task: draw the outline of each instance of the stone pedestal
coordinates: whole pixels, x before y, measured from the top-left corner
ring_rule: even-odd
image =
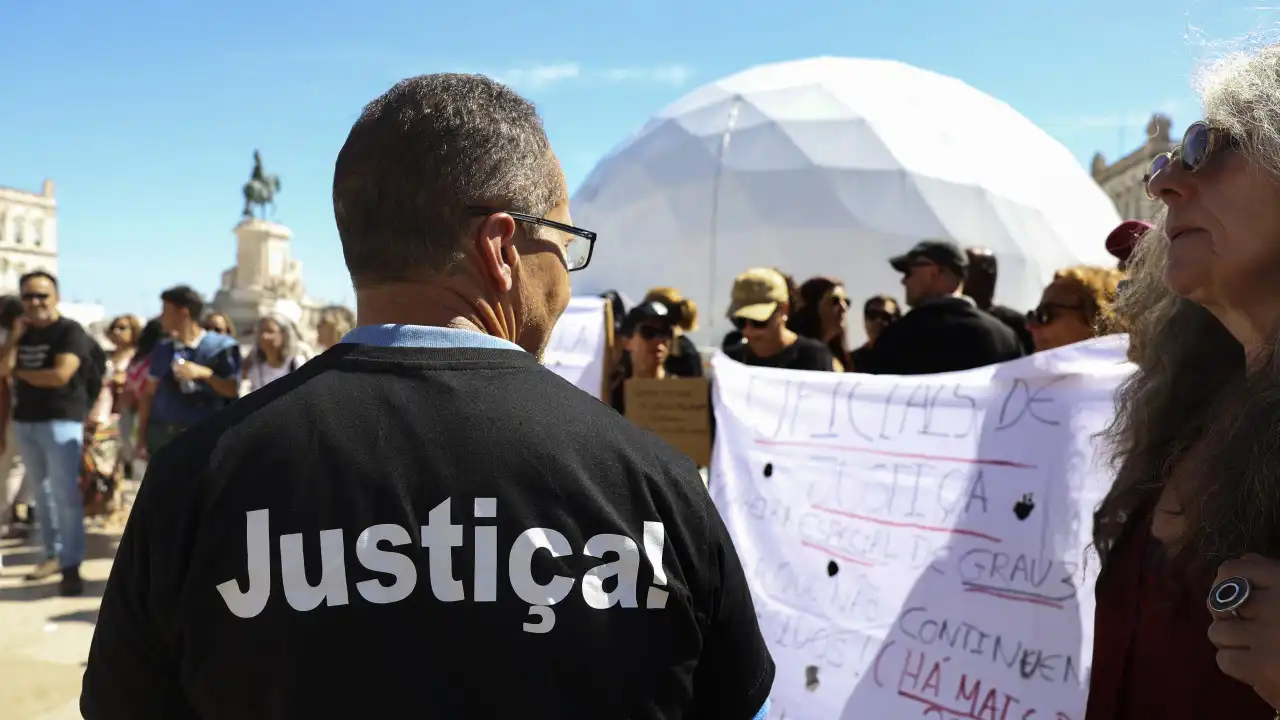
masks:
[[[292,259],[290,249],[291,230],[284,225],[260,219],[245,219],[233,229],[237,238],[236,265],[223,272],[221,286],[212,302],[214,311],[226,314],[236,326],[241,335],[241,343],[252,343],[252,325],[264,314],[277,313],[295,322],[304,343],[314,345],[317,304],[306,298],[300,262]]]

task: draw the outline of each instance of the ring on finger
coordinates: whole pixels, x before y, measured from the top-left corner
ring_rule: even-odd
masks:
[[[1209,609],[1215,613],[1230,614],[1235,617],[1239,618],[1238,610],[1249,600],[1251,592],[1251,585],[1248,579],[1240,576],[1231,576],[1217,583],[1211,588],[1208,599]]]

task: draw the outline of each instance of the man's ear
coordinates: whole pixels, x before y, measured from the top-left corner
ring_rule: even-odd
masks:
[[[514,244],[515,235],[517,230],[516,222],[506,213],[496,213],[484,217],[476,228],[472,241],[480,261],[482,273],[487,283],[491,283],[499,293],[507,293],[512,289],[514,282],[514,270],[519,261],[519,255]]]

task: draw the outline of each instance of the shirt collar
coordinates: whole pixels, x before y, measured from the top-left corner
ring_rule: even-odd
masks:
[[[524,352],[523,348],[511,342],[476,331],[434,326],[402,325],[369,325],[354,328],[342,338],[342,343],[347,343],[389,347],[448,348],[475,348],[512,350]]]
[[[193,348],[197,348],[208,333],[202,329],[200,333],[193,339],[191,343],[185,343],[177,338],[173,338],[174,347],[178,349]]]

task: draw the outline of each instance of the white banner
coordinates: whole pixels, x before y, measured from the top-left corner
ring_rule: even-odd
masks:
[[[710,489],[738,549],[751,586],[762,630],[777,664],[772,716],[789,720],[907,720],[1083,720],[1092,650],[1096,555],[1090,549],[1092,513],[1111,481],[1096,434],[1112,419],[1114,390],[1133,368],[1125,362],[1125,337],[1109,337],[975,371],[908,377],[750,369],[719,355],[713,360],[717,427]]]
[[[596,297],[574,297],[553,329],[543,360],[545,366],[593,396],[603,400],[603,390],[606,344],[606,328],[605,299]]]

